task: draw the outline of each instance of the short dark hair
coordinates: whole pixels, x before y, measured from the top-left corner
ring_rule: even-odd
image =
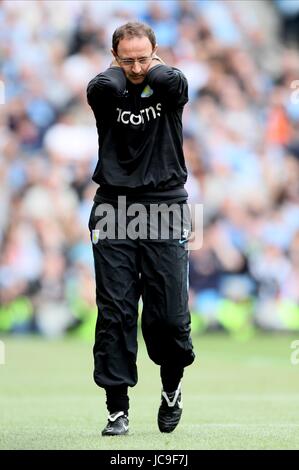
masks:
[[[151,27],[144,23],[138,22],[129,22],[117,28],[113,34],[112,39],[112,47],[115,52],[117,52],[117,48],[120,41],[125,38],[142,37],[148,37],[151,43],[153,48],[156,46],[156,39],[155,34]]]

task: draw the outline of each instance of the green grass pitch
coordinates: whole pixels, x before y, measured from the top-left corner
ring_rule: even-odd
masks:
[[[193,337],[197,358],[196,362],[186,370],[183,385],[183,398],[184,410],[181,423],[171,435],[160,434],[155,422],[160,399],[159,369],[148,359],[142,339],[139,340],[138,366],[139,370],[139,381],[136,387],[130,390],[130,435],[121,437],[101,437],[100,432],[106,423],[106,415],[104,392],[96,387],[92,379],[92,345],[75,339],[47,340],[29,337],[2,337],[5,347],[5,364],[0,365],[0,449],[107,449],[111,450],[156,449],[162,450],[215,449],[299,449],[299,365],[292,365],[290,359],[292,351],[289,344],[299,336],[259,335],[247,342],[239,342],[223,334],[218,334]]]

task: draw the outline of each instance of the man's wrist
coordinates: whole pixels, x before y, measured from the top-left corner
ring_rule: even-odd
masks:
[[[153,60],[156,60],[160,62],[160,63],[165,65],[165,63],[159,56],[155,55],[153,56]]]
[[[156,56],[153,57],[148,70],[149,70],[155,66],[158,65],[165,65],[165,63],[160,57]]]
[[[116,60],[115,58],[110,64],[110,67],[120,67],[120,66]]]

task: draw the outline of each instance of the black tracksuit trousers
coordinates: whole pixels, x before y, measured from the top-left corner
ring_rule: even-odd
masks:
[[[94,211],[99,204],[95,203],[92,209],[89,224],[93,246],[96,283],[96,299],[98,310],[94,350],[94,379],[97,385],[106,389],[134,386],[137,382],[136,356],[137,352],[137,335],[138,301],[142,297],[143,306],[141,322],[143,334],[149,356],[155,363],[167,369],[182,369],[194,361],[194,354],[190,334],[190,315],[188,307],[188,252],[185,245],[177,239],[104,239],[97,240],[95,229],[98,219]]]

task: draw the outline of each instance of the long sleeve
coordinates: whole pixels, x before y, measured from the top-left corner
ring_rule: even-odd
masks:
[[[99,74],[90,81],[87,87],[87,100],[92,109],[98,111],[98,107],[101,102],[111,99],[116,98],[123,96],[126,86],[126,78],[121,68],[117,67],[110,67],[105,71]]]
[[[184,106],[188,101],[188,85],[187,80],[183,73],[178,69],[162,64],[158,64],[149,71],[147,75],[147,79],[149,84],[153,90],[159,92],[160,95],[164,97],[165,101],[167,101],[170,106],[175,108]]]
[[[94,181],[100,185],[100,191],[108,187],[113,188],[111,192],[126,190],[155,191],[178,190],[177,196],[182,197],[181,191],[187,177],[187,173],[182,146],[182,120],[183,106],[188,100],[188,87],[186,78],[179,70],[163,65],[155,65],[147,74],[144,81],[136,85],[130,82],[121,68],[111,67],[91,80],[87,87],[87,93],[88,101],[94,113],[98,132],[99,158],[93,177]]]

